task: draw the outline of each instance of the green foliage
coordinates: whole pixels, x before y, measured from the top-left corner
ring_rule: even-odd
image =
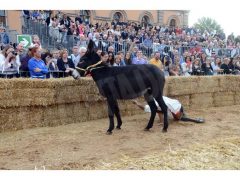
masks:
[[[202,32],[204,32],[206,29],[209,33],[211,32],[215,30],[216,30],[216,32],[220,34],[224,33],[222,28],[216,21],[216,20],[206,17],[202,17],[201,19],[198,19],[198,22],[194,24],[194,27],[198,29]]]

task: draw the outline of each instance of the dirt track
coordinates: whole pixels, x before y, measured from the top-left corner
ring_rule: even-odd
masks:
[[[111,162],[116,161],[126,155],[130,157],[142,157],[152,153],[161,152],[169,149],[176,150],[184,148],[191,148],[191,146],[198,144],[204,144],[211,141],[227,137],[240,137],[240,106],[232,106],[228,107],[212,108],[205,109],[193,110],[186,112],[192,117],[202,117],[206,119],[206,123],[202,124],[197,124],[189,122],[175,122],[171,123],[167,134],[161,132],[162,126],[156,121],[153,128],[149,133],[142,130],[146,125],[149,114],[139,116],[127,117],[123,118],[123,125],[120,131],[115,130],[111,136],[105,135],[105,132],[108,126],[108,120],[106,119],[63,126],[47,128],[39,128],[22,130],[15,132],[0,133],[0,169],[66,169],[92,169],[100,167],[102,161],[107,162]]]

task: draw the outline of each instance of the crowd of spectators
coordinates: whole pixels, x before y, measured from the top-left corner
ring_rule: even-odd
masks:
[[[210,32],[206,31],[202,32],[200,30],[190,27],[181,27],[154,26],[150,25],[146,26],[130,22],[124,22],[114,21],[107,23],[97,23],[93,25],[89,21],[84,21],[79,17],[72,18],[60,12],[54,15],[50,12],[40,11],[23,11],[24,18],[28,20],[30,19],[46,25],[49,37],[58,42],[63,44],[69,41],[69,36],[74,36],[75,42],[71,48],[71,52],[65,49],[45,49],[44,44],[41,44],[41,40],[38,35],[34,35],[32,45],[28,50],[24,49],[22,44],[20,43],[14,47],[9,44],[9,40],[2,42],[2,28],[0,37],[1,43],[5,46],[1,46],[2,51],[0,55],[0,66],[1,76],[5,77],[21,76],[28,77],[26,76],[36,77],[39,73],[45,77],[50,78],[65,77],[69,75],[69,72],[75,68],[86,51],[87,44],[91,38],[94,42],[95,50],[109,66],[126,66],[134,64],[153,64],[160,68],[165,74],[165,76],[180,76],[203,75],[232,74],[239,74],[240,70],[240,44],[230,38],[226,38],[224,34],[220,34],[215,31]],[[11,76],[5,72],[11,71],[18,72]],[[36,70],[36,64],[40,65]],[[47,71],[43,66],[47,66]]]

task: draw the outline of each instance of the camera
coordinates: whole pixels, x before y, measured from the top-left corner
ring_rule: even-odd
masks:
[[[16,56],[19,54],[15,51],[12,51],[12,53],[15,57]]]

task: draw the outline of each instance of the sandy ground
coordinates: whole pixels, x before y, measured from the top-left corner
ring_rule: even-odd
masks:
[[[189,122],[172,122],[169,127],[168,133],[161,133],[162,125],[156,120],[153,129],[149,132],[142,131],[148,122],[149,114],[143,115],[138,115],[130,117],[124,117],[123,122],[122,131],[114,130],[112,135],[106,135],[105,132],[108,126],[108,119],[103,119],[95,121],[67,125],[63,126],[29,129],[12,132],[0,133],[0,169],[100,169],[102,161],[109,163],[117,161],[125,156],[133,158],[139,158],[159,152],[163,152],[170,149],[175,150],[187,149],[199,144],[203,144],[223,138],[240,137],[240,106],[231,106],[227,107],[212,108],[204,109],[190,110],[186,113],[191,117],[202,117],[206,119],[206,123],[202,124],[197,124]]]

